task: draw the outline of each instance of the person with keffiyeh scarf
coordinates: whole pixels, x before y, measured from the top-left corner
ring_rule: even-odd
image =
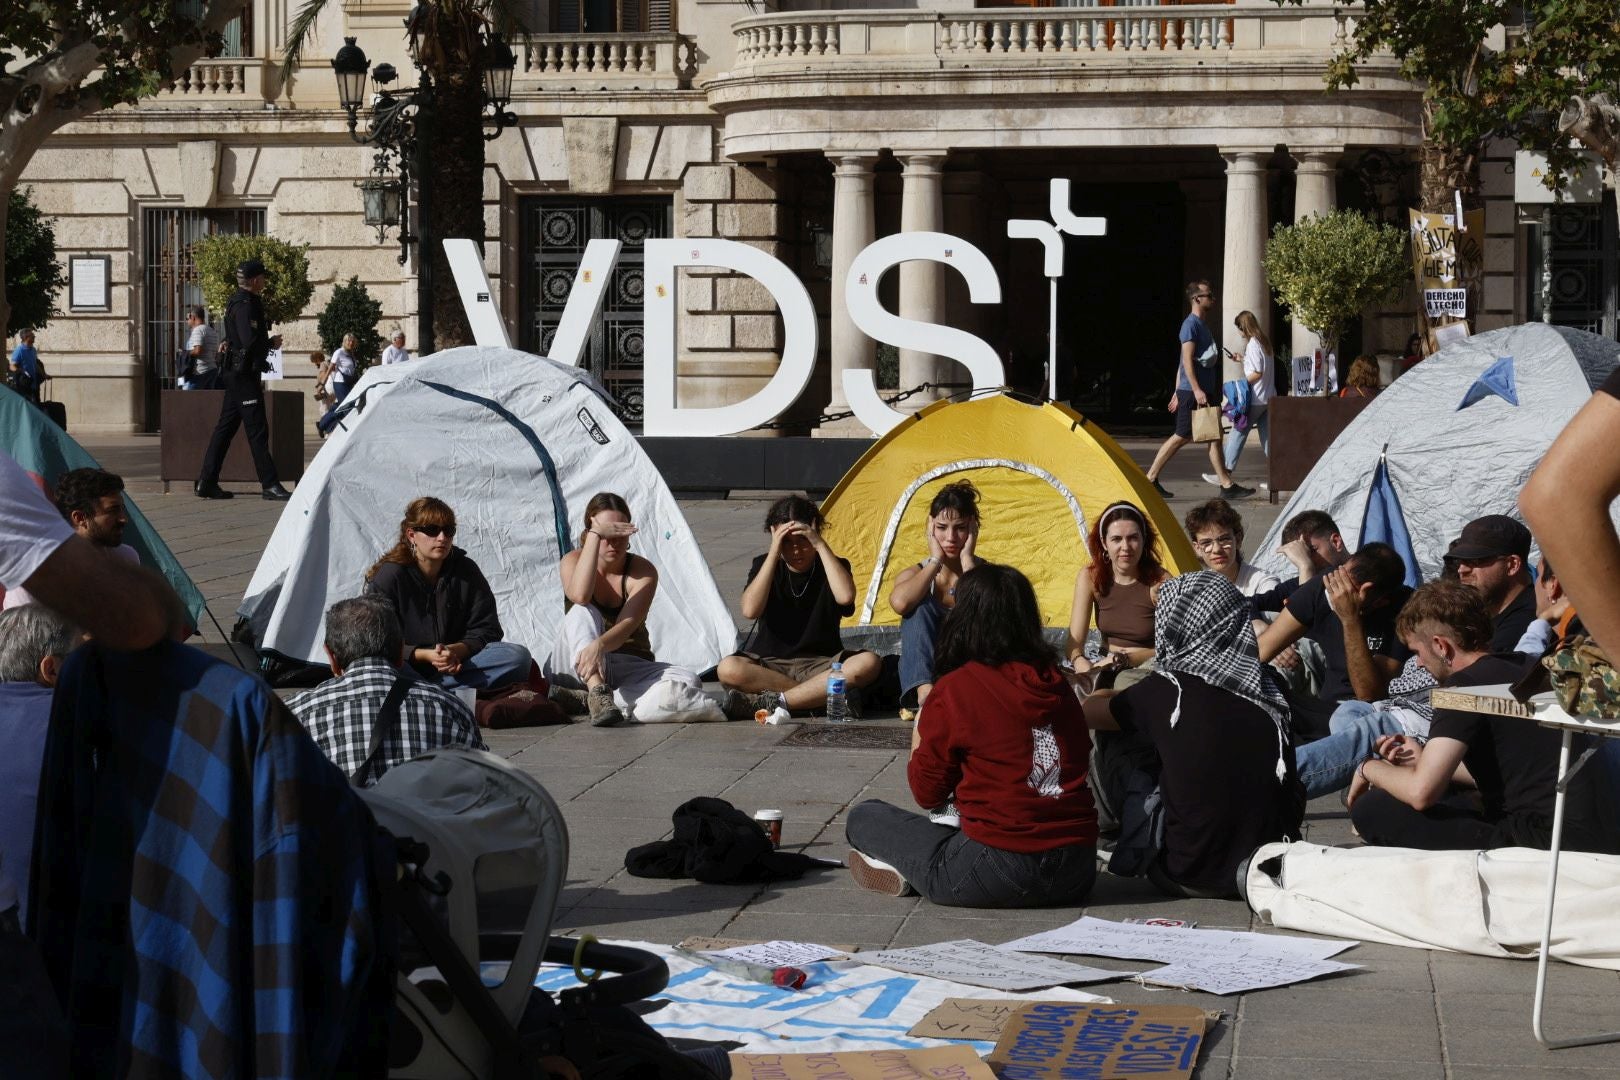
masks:
[[[1237,868],[1263,843],[1298,838],[1305,803],[1290,742],[1288,701],[1261,663],[1246,601],[1223,575],[1202,571],[1171,579],[1160,588],[1156,634],[1157,666],[1153,676],[1120,693],[1095,692],[1084,703],[1088,722],[1093,729],[1136,731],[1151,739],[1159,757],[1157,796],[1162,813],[1162,843],[1145,868],[1148,878],[1172,896],[1235,897]]]

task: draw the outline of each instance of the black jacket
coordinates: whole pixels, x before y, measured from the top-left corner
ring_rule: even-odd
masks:
[[[257,380],[260,373],[270,370],[267,359],[270,348],[270,325],[260,296],[244,288],[238,288],[227,303],[224,325],[224,335],[229,351],[228,369],[222,372],[229,377],[242,377]]]
[[[415,564],[383,563],[366,586],[366,592],[383,597],[390,602],[398,613],[407,650],[464,642],[475,656],[486,644],[504,639],[492,590],[474,561],[461,548],[454,548],[442,567],[437,583],[430,585]],[[416,665],[419,671],[426,665]]]

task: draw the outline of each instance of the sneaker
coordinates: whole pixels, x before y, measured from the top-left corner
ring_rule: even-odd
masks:
[[[854,880],[860,887],[896,897],[914,895],[914,890],[893,866],[872,858],[852,849],[848,857],[848,865]]]
[[[1203,481],[1207,484],[1218,487],[1222,486],[1216,473],[1206,472],[1201,474]]]
[[[752,697],[733,689],[727,689],[722,697],[721,710],[727,721],[735,722],[744,722],[756,719],[756,711]]]
[[[1152,483],[1155,490],[1161,497],[1167,500],[1175,498],[1173,493],[1166,489],[1156,478]]]
[[[592,726],[601,727],[609,727],[621,725],[625,722],[625,716],[615,702],[612,689],[604,685],[589,690],[587,694],[587,708]]]
[[[584,690],[567,687],[552,685],[549,689],[550,700],[557,704],[565,716],[574,717],[586,715],[589,711],[588,696]]]
[[[1251,496],[1255,494],[1254,489],[1237,484],[1235,482],[1222,488],[1221,493],[1223,497],[1229,500],[1243,498]]]

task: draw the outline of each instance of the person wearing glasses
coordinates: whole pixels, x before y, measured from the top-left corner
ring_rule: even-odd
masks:
[[[464,549],[453,545],[457,530],[453,509],[437,498],[423,496],[410,503],[401,522],[398,541],[366,574],[365,592],[388,600],[398,615],[404,636],[406,659],[418,674],[447,688],[462,687],[491,690],[526,680],[531,668],[531,654],[523,646],[505,641],[491,585]]]
[[[1279,579],[1247,561],[1242,550],[1245,533],[1241,516],[1226,500],[1217,498],[1196,506],[1185,515],[1184,524],[1203,567],[1227,578],[1243,597],[1247,598],[1278,587]]]
[[[1160,448],[1147,472],[1147,477],[1161,496],[1167,499],[1174,497],[1159,480],[1163,470],[1180,449],[1192,440],[1192,415],[1195,408],[1210,405],[1219,407],[1222,397],[1222,353],[1206,321],[1216,306],[1214,292],[1206,280],[1194,280],[1185,289],[1192,309],[1179,330],[1180,347],[1177,383],[1167,408],[1175,416],[1175,430]],[[1208,444],[1210,461],[1224,497],[1233,499],[1254,495],[1254,490],[1234,483],[1227,467],[1220,440]]]

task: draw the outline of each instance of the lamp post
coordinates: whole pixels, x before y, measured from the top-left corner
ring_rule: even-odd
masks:
[[[438,239],[427,234],[432,185],[423,164],[420,128],[432,122],[438,90],[430,74],[417,62],[418,86],[393,89],[398,73],[392,64],[380,63],[373,67],[354,37],[348,37],[331,61],[341,106],[347,115],[349,137],[356,143],[376,148],[371,176],[355,185],[361,190],[364,223],[377,229],[379,243],[384,242],[389,227],[398,227],[399,263],[405,265],[412,245],[417,245],[418,309],[418,355],[434,352],[432,244]],[[501,34],[492,30],[480,36],[477,52],[482,72],[484,140],[491,140],[518,121],[509,109],[516,56]],[[360,123],[368,76],[375,87],[363,130]],[[417,232],[410,232],[410,201],[415,181]]]

